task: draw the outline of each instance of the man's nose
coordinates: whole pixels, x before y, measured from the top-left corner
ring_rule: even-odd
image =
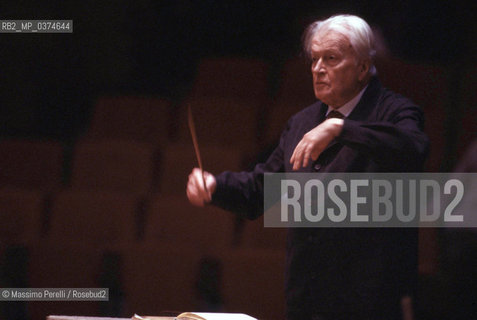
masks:
[[[327,70],[325,70],[323,62],[321,58],[317,60],[316,60],[312,67],[312,72],[315,73],[323,73]]]

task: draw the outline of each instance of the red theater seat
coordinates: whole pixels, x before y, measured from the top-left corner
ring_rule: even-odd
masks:
[[[143,194],[151,190],[153,182],[155,159],[155,149],[149,144],[129,141],[113,140],[90,141],[86,140],[82,140],[76,146],[73,159],[71,184],[72,188],[87,190],[104,190],[126,192],[130,192],[138,194]]]
[[[50,191],[60,188],[62,183],[63,149],[59,142],[49,141],[27,140],[0,140],[0,185],[28,189],[37,189],[45,191]]]
[[[44,219],[45,205],[45,195],[39,191],[26,190],[9,188],[1,188],[0,193],[0,243],[11,245],[24,245],[28,247],[39,242],[41,237]]]
[[[175,315],[185,311],[196,310],[197,306],[196,291],[196,282],[201,256],[200,252],[188,246],[166,244],[162,245],[156,244],[131,248],[124,256],[124,264],[123,285],[125,292],[124,316],[129,316],[135,313],[142,315],[158,315],[165,311],[172,311]]]
[[[268,97],[268,77],[269,67],[267,63],[261,60],[257,59],[238,57],[217,57],[215,58],[205,58],[200,61],[195,79],[190,96],[195,98],[206,97],[222,97],[249,100],[262,101]]]
[[[116,97],[100,97],[94,107],[94,112],[90,127],[87,133],[87,138],[99,139],[134,140],[140,142],[146,142],[155,145],[161,145],[168,141],[171,131],[171,102],[165,99],[159,98],[132,96],[118,96]]]
[[[64,244],[94,248],[111,249],[118,249],[129,244],[134,240],[136,232],[136,216],[138,208],[138,198],[132,194],[103,191],[87,191],[65,190],[56,195],[53,200],[46,243],[53,246]]]
[[[181,196],[164,196],[158,195],[152,198],[147,210],[146,215],[145,241],[152,243],[166,243],[182,245],[187,245],[201,253],[214,255],[212,254],[228,249],[232,241],[233,226],[234,218],[233,214],[212,206],[207,206],[203,208],[192,206],[188,201],[185,195]]]
[[[161,193],[168,194],[185,195],[188,177],[194,167],[199,167],[192,142],[183,144],[170,144],[163,150],[160,173],[160,189]],[[227,170],[237,171],[242,169],[242,161],[244,152],[240,148],[236,148],[229,146],[217,146],[201,144],[200,149],[204,170],[216,174],[220,173]]]
[[[446,143],[445,134],[449,119],[446,119],[446,109],[449,103],[449,95],[448,74],[446,68],[436,65],[411,63],[395,58],[389,58],[377,62],[378,75],[383,84],[390,89],[407,97],[423,108],[425,119],[425,131],[429,136],[431,147],[429,156],[426,167],[428,171],[435,172],[440,170],[445,154]]]

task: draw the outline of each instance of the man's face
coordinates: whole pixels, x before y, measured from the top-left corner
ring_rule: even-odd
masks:
[[[315,34],[311,42],[312,70],[314,91],[316,98],[330,106],[337,108],[343,105],[359,93],[363,87],[363,81],[368,70],[367,65],[359,61],[356,52],[352,47],[347,37],[334,31],[327,31],[329,32]]]

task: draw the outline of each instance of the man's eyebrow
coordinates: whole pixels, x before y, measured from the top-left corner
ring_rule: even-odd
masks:
[[[320,46],[326,48],[337,48],[335,49],[343,48],[348,46],[351,47],[351,43],[350,45],[349,41],[345,41],[342,39],[329,39],[331,40],[323,41],[318,41],[312,42],[311,47],[318,46]]]
[[[321,48],[317,50],[316,48],[314,51],[312,46],[312,53],[320,53],[327,52],[340,53],[343,51],[338,48],[335,47],[331,48],[332,47],[326,48]]]

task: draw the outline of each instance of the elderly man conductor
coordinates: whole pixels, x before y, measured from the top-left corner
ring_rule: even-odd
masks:
[[[263,214],[263,176],[265,172],[421,172],[428,148],[428,140],[423,131],[423,114],[419,107],[409,100],[382,87],[376,75],[373,59],[375,54],[373,34],[368,24],[361,18],[350,15],[340,15],[312,23],[304,33],[304,50],[310,58],[314,92],[317,99],[315,103],[291,117],[282,134],[278,145],[265,163],[258,164],[252,172],[224,172],[216,176],[195,168],[189,176],[187,194],[191,203],[200,206],[209,203],[252,219]],[[322,319],[402,319],[401,302],[403,296],[413,296],[417,274],[417,233],[416,229],[340,228],[290,228],[288,233],[286,283],[287,320]]]

